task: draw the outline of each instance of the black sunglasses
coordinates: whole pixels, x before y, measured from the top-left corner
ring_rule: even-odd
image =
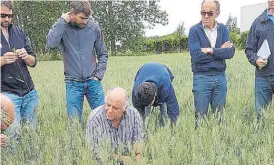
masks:
[[[209,12],[201,11],[201,15],[204,16],[207,14],[209,17],[213,16],[214,13],[213,12]]]
[[[7,18],[5,17],[12,18],[13,18],[13,14],[5,14],[1,13],[1,18]]]

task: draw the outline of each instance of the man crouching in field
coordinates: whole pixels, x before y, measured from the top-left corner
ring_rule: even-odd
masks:
[[[129,106],[129,98],[127,92],[123,88],[117,87],[108,91],[105,100],[105,104],[95,109],[90,115],[87,122],[86,132],[89,144],[94,158],[98,164],[107,164],[103,161],[110,158],[112,162],[113,161],[117,161],[121,163],[126,162],[130,162],[133,160],[133,156],[137,161],[141,161],[141,156],[143,137],[142,120],[137,110]],[[135,151],[136,152],[132,151],[133,145],[135,147]],[[100,151],[105,151],[106,153],[98,152]],[[101,158],[105,156],[105,159]]]
[[[229,32],[225,25],[217,22],[216,19],[220,12],[220,3],[216,0],[203,0],[201,7],[201,15],[202,21],[195,25],[190,28],[188,41],[191,58],[192,69],[193,75],[193,89],[195,109],[195,127],[197,127],[197,123],[199,119],[204,117],[208,112],[209,103],[211,104],[212,112],[219,114],[222,120],[223,112],[225,107],[227,91],[227,83],[225,71],[226,69],[226,59],[229,59],[233,57],[235,52],[235,48],[230,41]]]
[[[169,68],[159,63],[146,63],[139,69],[135,77],[134,81],[134,85],[132,91],[132,100],[134,107],[138,110],[142,117],[144,123],[146,122],[146,117],[150,114],[151,106],[160,106],[160,114],[159,118],[160,126],[164,126],[168,117],[170,118],[172,131],[173,133],[173,126],[177,120],[179,113],[179,107],[178,103],[172,83],[174,77]],[[147,132],[147,124],[144,124],[145,129]]]
[[[261,111],[266,108],[271,103],[274,91],[274,0],[268,0],[268,7],[253,23],[249,32],[247,40],[245,52],[247,57],[249,61],[252,65],[256,66],[255,77],[255,110],[257,114],[257,119],[260,119],[261,115]],[[261,50],[265,53],[259,53],[260,50]]]

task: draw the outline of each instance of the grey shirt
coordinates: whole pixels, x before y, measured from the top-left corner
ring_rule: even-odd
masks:
[[[65,75],[66,79],[73,79],[77,80],[84,81],[91,78],[96,77],[100,80],[102,80],[105,72],[107,63],[108,57],[106,46],[104,42],[103,37],[101,30],[98,25],[90,20],[88,20],[87,24],[84,28],[80,28],[70,23],[66,23],[64,19],[59,18],[57,22],[52,26],[47,36],[47,46],[52,49],[56,48],[60,46],[63,54],[64,70]],[[95,61],[97,56],[98,63]]]
[[[120,124],[118,128],[113,127],[111,121],[107,119],[105,112],[104,104],[94,110],[89,116],[86,128],[86,132],[89,144],[94,157],[98,163],[99,156],[100,158],[99,151],[99,144],[105,147],[109,144],[112,149],[121,151],[124,156],[129,153],[133,144],[137,142],[143,142],[143,123],[139,113],[135,108],[129,106],[126,110],[125,114],[122,117]]]

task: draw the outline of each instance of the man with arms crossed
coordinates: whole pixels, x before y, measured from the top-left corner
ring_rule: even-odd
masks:
[[[225,71],[226,69],[226,59],[229,59],[233,57],[235,52],[235,48],[230,41],[229,32],[227,28],[224,24],[218,23],[216,20],[220,13],[220,6],[219,1],[215,0],[203,0],[201,7],[201,22],[191,27],[189,34],[189,39],[188,39],[191,58],[192,69],[193,75],[193,89],[195,109],[195,127],[197,128],[199,119],[203,118],[207,115],[208,111],[209,103],[211,104],[212,112],[214,113],[218,112],[221,117],[223,116],[223,112],[225,107],[227,91],[227,83]]]

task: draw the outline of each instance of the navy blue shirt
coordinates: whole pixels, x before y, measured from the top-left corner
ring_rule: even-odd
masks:
[[[132,92],[132,98],[133,106],[138,109],[139,108],[145,108],[138,105],[137,106],[136,95],[136,89],[138,85],[144,82],[153,82],[157,87],[157,95],[159,103],[166,103],[167,107],[167,113],[172,122],[176,121],[179,114],[179,107],[178,103],[173,86],[172,85],[172,80],[175,78],[167,67],[159,63],[146,63],[139,69],[135,77],[134,84]]]

